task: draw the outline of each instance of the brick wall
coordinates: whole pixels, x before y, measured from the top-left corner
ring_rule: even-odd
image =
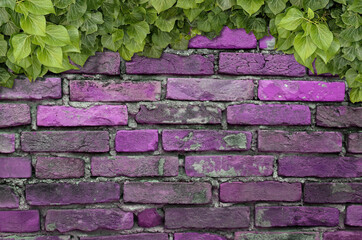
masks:
[[[122,62],[117,53],[104,52],[92,57],[81,70],[53,76],[33,83],[18,78],[13,89],[0,89],[0,239],[53,240],[81,239],[122,240],[320,240],[362,240],[362,106],[348,102],[345,82],[336,77],[313,75],[295,61],[293,57],[268,50],[273,40],[269,37],[257,42],[254,36],[243,31],[225,29],[220,37],[212,41],[200,36],[192,40],[188,51],[167,50],[161,59],[134,58],[132,62]]]

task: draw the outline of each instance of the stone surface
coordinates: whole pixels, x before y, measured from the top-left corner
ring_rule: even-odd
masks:
[[[316,123],[318,126],[343,128],[350,127],[362,127],[362,107],[335,106],[318,106],[317,108]]]
[[[4,185],[0,185],[0,209],[3,208],[11,209],[12,208],[18,208],[19,206],[19,199],[15,194],[12,188],[9,187]]]
[[[235,235],[235,240],[319,240],[319,233],[307,232],[236,232]]]
[[[358,240],[362,239],[362,231],[336,231],[334,232],[325,232],[323,235],[323,240]]]
[[[0,136],[0,153],[11,153],[15,152],[15,134],[10,133],[10,134],[5,133],[1,133]]]
[[[215,234],[205,233],[200,233],[188,232],[186,233],[175,233],[174,236],[174,240],[226,240],[226,238]]]
[[[31,123],[30,108],[27,104],[0,104],[0,128],[12,127],[24,125],[27,125]]]
[[[86,237],[80,237],[80,240],[168,240],[168,234],[166,233],[140,233],[140,234],[120,235],[106,236]]]
[[[310,183],[308,182],[304,184],[304,201],[308,203],[362,203],[362,183]]]
[[[30,178],[32,174],[31,159],[27,157],[1,157],[0,160],[0,179],[3,178]]]
[[[348,146],[348,152],[355,153],[362,153],[362,133],[350,133],[348,137],[348,143],[347,148]]]
[[[362,205],[352,205],[347,207],[346,216],[346,225],[358,227],[362,227]],[[361,191],[359,191],[359,194],[361,194]]]
[[[29,210],[25,211],[0,211],[0,232],[20,233],[35,232],[39,231],[40,229],[40,225],[39,214],[38,210]]]
[[[85,165],[83,160],[78,158],[54,157],[37,157],[36,166],[35,165],[36,173],[37,178],[45,179],[49,178],[50,179],[75,178],[79,178],[84,176]]]
[[[146,209],[138,213],[137,217],[138,221],[138,225],[141,227],[148,228],[155,227],[161,225],[163,221],[163,219],[159,214],[155,208],[151,208],[153,209]]]
[[[7,237],[3,237],[5,238],[0,237],[0,240],[70,240],[70,236],[36,236],[32,237],[26,236],[21,237],[19,236],[11,236]]]
[[[117,152],[144,152],[153,151],[157,150],[158,146],[158,130],[122,130],[117,132],[115,140],[115,148]]]
[[[266,36],[259,40],[259,47],[260,49],[273,50],[275,47],[276,39],[272,36],[268,35],[270,36]]]

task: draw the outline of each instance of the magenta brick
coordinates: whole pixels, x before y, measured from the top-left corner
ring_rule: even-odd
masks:
[[[0,153],[11,153],[15,152],[15,134],[9,133],[11,134],[1,133],[0,134]]]
[[[108,126],[127,125],[128,121],[128,114],[126,106],[108,105],[98,105],[93,107],[85,108],[79,108],[63,106],[38,106],[37,113],[37,126],[55,126],[57,127],[62,126]]]
[[[169,177],[178,175],[178,171],[179,165],[178,157],[166,156],[116,156],[114,157],[93,157],[91,161],[91,166],[92,176],[97,176],[114,177],[118,176],[137,177],[147,177],[145,176],[154,177],[165,176]]]
[[[295,60],[293,55],[279,55],[281,54],[272,55],[257,53],[241,53],[226,52],[220,53],[219,60],[219,73],[225,74],[238,75],[255,75],[298,76],[304,76],[306,72],[305,67],[301,65]]]
[[[348,152],[355,153],[362,153],[362,133],[350,133],[348,137]]]
[[[262,182],[240,182],[222,183],[220,186],[220,202],[229,202],[233,203],[244,202],[267,201],[273,201],[290,202],[297,201],[301,200],[302,192],[302,188],[301,183],[291,183],[283,182],[267,181]]]
[[[186,156],[185,161],[185,170],[187,175],[191,177],[235,177],[258,176],[271,176],[273,173],[273,168],[274,156],[250,156],[240,155],[218,156]]]
[[[0,159],[0,178],[30,178],[32,174],[31,159],[27,157],[3,157],[1,158]]]
[[[160,59],[142,57],[135,55],[130,62],[126,62],[126,74],[144,74],[148,75],[153,74],[190,75],[214,75],[214,56],[210,55],[202,56],[204,55],[195,54],[188,56],[181,56],[173,54],[168,53],[164,53]]]
[[[64,73],[86,74],[94,74],[115,75],[120,75],[120,63],[121,61],[119,53],[115,52],[96,52],[95,56],[94,56],[89,57],[84,66],[79,68],[79,70],[70,70]]]
[[[140,227],[149,228],[158,226],[162,224],[163,219],[157,211],[157,209],[154,208],[150,209],[146,209],[137,214],[138,224]]]
[[[226,240],[226,238],[215,234],[205,233],[188,232],[186,233],[175,233],[174,236],[174,240]]]
[[[319,233],[309,232],[236,232],[235,235],[235,240],[319,240]]]
[[[318,126],[331,127],[343,128],[348,127],[362,127],[362,107],[335,106],[318,106],[317,109],[316,122]]]
[[[362,177],[362,158],[344,157],[327,157],[305,156],[284,156],[278,160],[278,173],[280,176],[299,177],[314,177],[337,178],[343,178]]]
[[[109,135],[107,131],[42,131],[40,132],[22,132],[21,139],[21,146],[23,151],[28,152],[109,152]]]
[[[256,227],[279,227],[302,226],[306,227],[323,226],[338,226],[339,222],[339,211],[337,208],[325,207],[305,207],[297,206],[293,207],[287,206],[277,206],[273,207],[256,207],[255,214]]]
[[[345,95],[345,82],[333,82],[311,81],[300,81],[278,80],[259,80],[258,96],[260,100],[277,101],[308,101],[329,102],[334,101],[343,102]]]
[[[39,214],[38,210],[28,210],[26,211],[0,211],[0,232],[24,233],[31,232],[36,232],[40,230],[40,223]]]
[[[140,203],[170,204],[205,204],[211,202],[211,184],[202,182],[189,183],[173,182],[126,182],[124,185],[124,190],[123,197],[125,202]]]
[[[83,160],[78,158],[54,157],[37,157],[36,165],[35,170],[36,168],[36,177],[39,178],[44,179],[48,178],[51,179],[74,178],[79,178],[84,176],[85,165]]]
[[[110,202],[114,202],[119,201],[120,197],[120,187],[117,183],[111,182],[82,182],[77,184],[61,183],[41,183],[29,185],[26,186],[26,199],[29,204],[37,206],[58,205],[81,204],[103,203]]]
[[[304,201],[308,203],[362,203],[362,194],[361,196],[362,188],[362,183],[312,183],[307,182],[304,186]]]
[[[117,132],[115,140],[115,148],[117,152],[143,152],[154,151],[158,149],[158,130],[122,130]]]
[[[270,104],[257,105],[255,104],[243,104],[239,105],[235,105],[227,107],[227,121],[229,124],[248,125],[311,125],[311,114],[310,110],[308,106],[300,105],[292,105]]]
[[[104,236],[86,237],[80,237],[80,240],[168,240],[168,234],[166,233],[138,233],[140,234],[121,235]]]
[[[251,145],[251,141],[252,135],[250,132],[234,131],[210,130],[163,130],[162,137],[163,147],[165,151],[214,151],[239,151],[246,150],[250,149]]]
[[[353,205],[347,207],[346,216],[346,225],[350,226],[361,227],[362,227],[362,205]],[[361,194],[361,191],[358,193]]]
[[[47,211],[46,217],[45,224],[46,231],[53,231],[66,232],[76,230],[87,232],[99,230],[116,230],[114,231],[130,229],[134,226],[134,220],[133,213],[129,212],[125,212],[119,209],[111,209],[82,209],[76,210],[72,209],[66,210],[67,209],[59,210],[51,210]]]
[[[189,48],[198,48],[221,49],[249,49],[256,48],[257,44],[257,40],[252,32],[248,34],[246,32],[244,29],[231,29],[227,27],[224,27],[219,36],[211,40],[204,36],[199,35],[191,39],[189,43]]]
[[[124,102],[147,101],[156,101],[160,99],[161,91],[161,83],[156,81],[138,82],[130,82],[104,81],[82,80],[75,80],[70,82],[70,99],[73,101],[105,102]]]
[[[277,130],[273,131],[269,130],[259,130],[258,145],[258,149],[263,152],[294,152],[317,153],[340,152],[342,149],[342,134],[338,132],[292,132]]]
[[[4,238],[0,237],[0,240],[70,240],[70,236],[36,236],[32,237],[26,236],[21,237],[19,236],[9,236]]]
[[[12,208],[18,208],[19,206],[19,199],[15,194],[12,188],[8,187],[9,186],[0,185],[0,209],[3,208],[11,209]]]
[[[1,111],[0,120],[0,128],[12,127],[24,125],[27,125],[31,123],[30,108],[27,104],[0,104],[0,113]]]
[[[249,226],[250,219],[249,218],[250,212],[248,207],[234,207],[212,208],[205,208],[198,207],[194,208],[165,208],[165,228],[170,229],[188,228],[189,229],[230,229],[250,227]]]
[[[253,80],[232,80],[224,79],[186,78],[169,78],[167,82],[167,93],[166,97],[169,99],[182,100],[211,101],[239,101],[253,99],[254,95],[254,85]]]
[[[47,78],[44,80],[38,80],[31,82],[27,79],[22,80],[18,79],[15,80],[14,85],[12,89],[8,88],[2,88],[0,92],[0,99],[21,100],[19,99],[26,100],[31,100],[54,99],[58,99],[62,97],[62,93],[61,80],[60,78]]]
[[[262,49],[273,50],[275,48],[275,44],[276,40],[274,37],[269,35],[270,36],[266,36],[259,40],[259,48]]]
[[[162,103],[148,107],[149,106],[141,105],[140,110],[135,117],[135,118],[138,123],[151,124],[221,124],[222,118],[222,113],[220,108],[210,106],[200,105],[193,105],[189,104],[185,105],[171,105]]]
[[[362,239],[362,231],[337,231],[335,232],[325,232],[323,235],[323,240],[358,240]]]

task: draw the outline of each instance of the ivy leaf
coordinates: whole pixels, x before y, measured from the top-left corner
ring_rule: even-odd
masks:
[[[55,7],[62,9],[67,8],[71,3],[75,3],[75,0],[54,0],[54,3]]]
[[[5,57],[7,53],[8,48],[8,44],[6,40],[4,39],[4,35],[1,35],[0,33],[0,57]]]
[[[345,13],[341,15],[342,19],[342,20],[346,25],[353,26],[356,28],[358,28],[362,23],[362,17],[357,13],[350,11],[346,11]]]
[[[217,0],[217,5],[224,11],[229,9],[235,5],[236,3],[236,1],[234,0]]]
[[[38,60],[44,65],[49,67],[62,68],[63,68],[62,59],[63,59],[63,55],[62,48],[60,47],[58,47],[46,45],[43,49],[39,48],[38,47],[37,54]]]
[[[289,9],[286,15],[281,20],[278,25],[279,26],[285,29],[292,31],[299,27],[300,25],[303,21],[303,13],[299,10],[295,8],[290,8],[292,9]]]
[[[0,86],[8,88],[12,88],[14,83],[15,75],[12,74],[8,72],[6,68],[1,67],[0,70]]]
[[[237,0],[237,4],[243,8],[250,16],[259,10],[264,3],[264,0]]]
[[[50,0],[25,0],[23,3],[27,10],[31,13],[35,15],[46,15],[51,13],[55,13],[55,12],[52,1]]]
[[[359,0],[354,0],[352,4],[352,5],[349,6],[348,9],[349,10],[356,12],[360,14],[362,14],[362,2]]]
[[[157,31],[159,32],[153,34],[152,36],[152,40],[153,44],[159,48],[160,49],[166,48],[170,43],[172,39],[169,33],[161,31]]]
[[[308,57],[309,58],[315,51],[316,51],[317,47],[313,42],[310,36],[304,36],[304,34],[300,32],[295,38],[294,41],[294,47],[296,51],[302,60],[304,63]]]
[[[361,102],[362,100],[362,87],[358,87],[360,88],[352,88],[350,92],[350,99],[352,103]]]
[[[317,58],[315,62],[316,73],[317,72],[319,74],[329,73],[330,72],[328,66],[321,58]]]
[[[22,29],[27,33],[33,35],[46,36],[46,20],[44,16],[38,15],[29,14],[28,17],[21,16],[20,23]]]
[[[118,51],[121,57],[126,60],[129,61],[131,60],[133,55],[134,55],[134,52],[129,51],[123,44],[120,49]]]
[[[162,13],[161,12],[166,10],[172,7],[176,2],[176,0],[150,0],[150,4],[156,9],[158,13]]]
[[[67,45],[63,47],[63,52],[80,52],[80,37],[78,29],[73,26],[69,25],[70,26],[66,26],[66,28],[68,32],[69,38],[71,39],[70,44]]]
[[[349,27],[344,30],[340,33],[340,37],[341,37],[347,41],[350,41],[357,42],[361,40],[362,40],[362,26],[358,27],[360,28]]]
[[[276,15],[281,12],[286,8],[286,2],[289,0],[267,0],[267,2],[268,6],[273,13],[274,14]]]
[[[46,37],[43,37],[44,42],[49,45],[52,46],[63,46],[70,45],[71,43],[69,35],[67,30],[64,26],[58,25],[47,25],[46,30]]]
[[[314,11],[310,8],[308,8],[308,19],[313,19],[315,15]]]
[[[178,0],[176,6],[177,7],[185,9],[193,9],[197,8],[197,1],[193,0]]]
[[[299,7],[297,8],[302,8],[303,6],[303,0],[290,0],[291,4],[294,6]]]
[[[163,52],[163,48],[158,47],[154,45],[152,46],[145,46],[145,48],[143,52],[143,55],[150,58],[159,58],[161,57]]]
[[[67,20],[70,21],[75,21],[81,18],[86,13],[87,9],[87,1],[85,0],[75,0],[77,1],[73,4],[71,4],[69,10],[67,14]]]
[[[295,33],[291,33],[293,34],[288,34],[290,35],[286,38],[278,38],[277,41],[277,49],[283,51],[285,51],[289,49],[293,46],[294,43]]]
[[[31,66],[25,69],[25,74],[28,78],[30,82],[31,81],[37,79],[41,74],[42,70],[42,66],[38,59],[37,59],[36,55],[32,55],[31,58],[31,62],[32,62]]]
[[[305,10],[306,8],[306,11],[309,7],[310,8],[314,11],[316,11],[316,10],[325,8],[329,2],[329,0],[303,0],[303,6]]]
[[[346,0],[332,0],[335,2],[346,5]]]
[[[174,27],[176,19],[177,18],[165,19],[161,17],[160,17],[156,20],[155,25],[162,31],[167,32],[171,32],[171,31]]]
[[[103,47],[115,52],[121,47],[122,43],[121,41],[113,41],[112,36],[113,35],[103,35],[101,39],[101,44],[102,42]]]
[[[9,22],[10,18],[9,20],[10,17],[5,8],[0,8],[0,26],[4,24],[5,23]]]
[[[130,38],[134,38],[137,42],[142,42],[150,32],[149,25],[144,21],[137,23],[129,26],[127,29],[127,34],[128,34]]]
[[[191,22],[192,22],[199,16],[202,11],[203,13],[204,8],[202,8],[198,7],[200,8],[190,9],[184,9],[184,12],[186,16],[189,20]]]
[[[360,87],[360,86],[361,83],[357,80],[358,74],[360,79],[362,82],[362,78],[361,74],[359,74],[353,69],[351,68],[346,72],[345,77],[349,88],[353,88]]]
[[[316,51],[317,55],[327,64],[336,54],[339,50],[340,48],[340,44],[338,40],[339,39],[334,38],[331,44],[331,45],[327,51],[322,51],[324,50],[318,49]]]
[[[14,10],[16,4],[16,0],[1,0],[0,3],[0,7],[6,7],[11,9]]]
[[[18,62],[20,60],[25,58],[30,55],[31,51],[31,36],[30,36],[26,34],[22,33],[20,34],[15,35],[11,38],[11,42],[13,49],[13,54],[16,62]]]
[[[83,66],[87,60],[90,56],[91,55],[80,53],[70,53],[68,54],[71,60],[71,61],[80,66]]]
[[[116,29],[112,34],[112,38],[113,42],[114,42],[118,41],[123,40],[124,36],[124,30],[122,29]]]
[[[311,38],[313,42],[317,47],[323,49],[321,50],[327,51],[329,48],[333,40],[333,34],[329,29],[327,25],[323,24],[311,24],[310,33]]]

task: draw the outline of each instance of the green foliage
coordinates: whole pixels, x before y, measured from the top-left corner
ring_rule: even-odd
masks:
[[[159,0],[0,0],[0,86],[11,88],[15,74],[25,74],[31,81],[44,75],[49,71],[56,73],[77,68],[69,63],[69,59],[82,67],[88,57],[106,48],[112,51],[117,51],[126,60],[130,60],[135,53],[149,57],[160,57],[164,48],[170,46],[175,49],[186,49],[191,38],[200,34],[212,38],[217,36],[225,24],[231,28],[245,28],[247,32],[252,31],[259,40],[270,33],[276,38],[276,49],[295,56],[296,60],[307,67],[312,71],[316,69],[319,74],[330,73],[345,77],[351,90],[350,97],[352,102],[362,101],[362,52],[361,48],[362,32],[362,0]]]

